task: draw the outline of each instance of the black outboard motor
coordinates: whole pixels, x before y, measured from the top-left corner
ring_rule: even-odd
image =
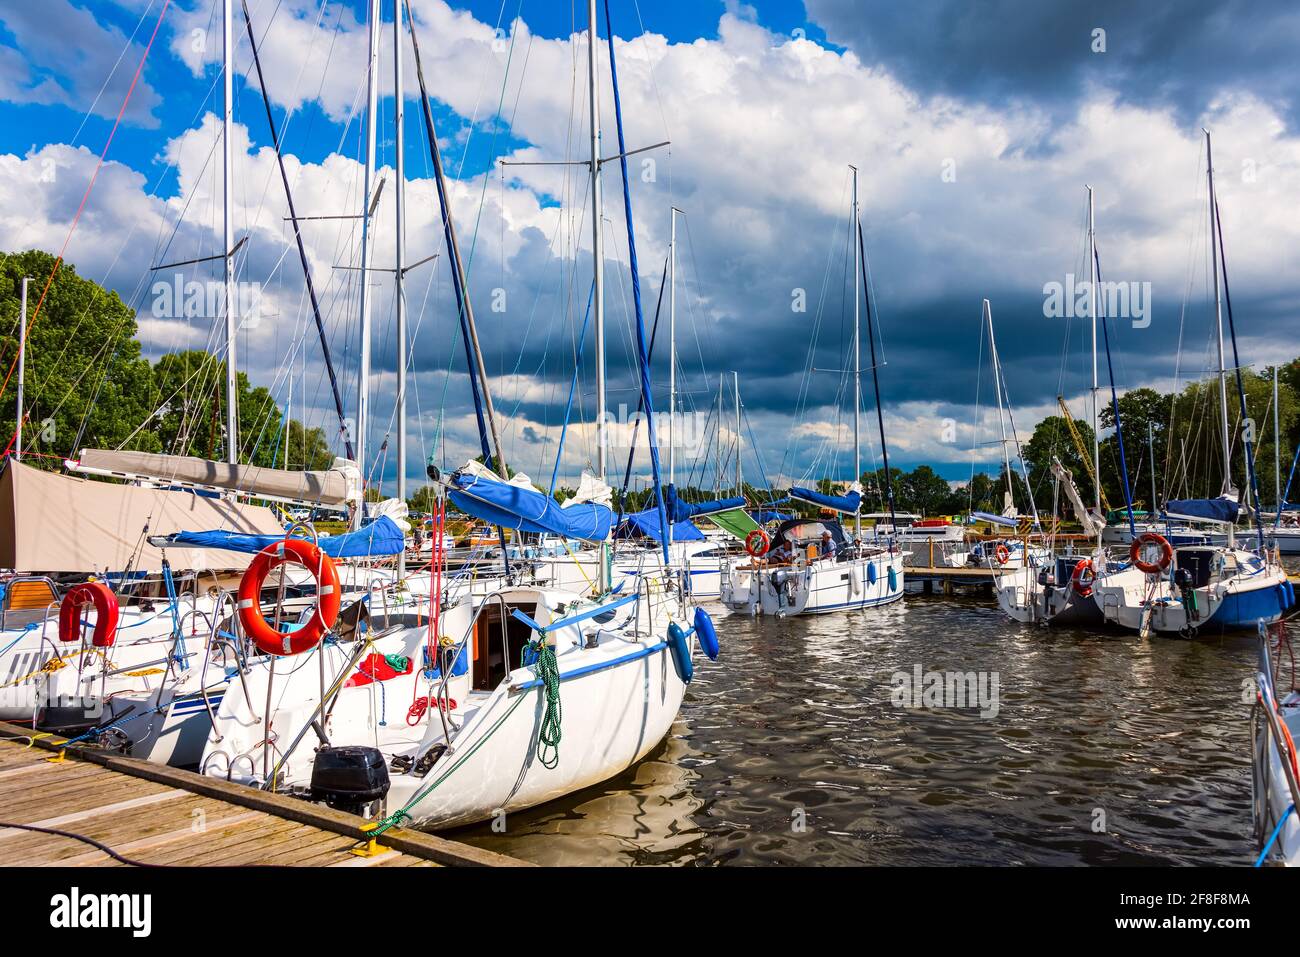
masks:
[[[323,802],[331,808],[363,816],[368,806],[385,798],[390,786],[389,772],[382,754],[377,748],[366,746],[323,747],[317,752],[312,774],[310,790],[312,799]]]

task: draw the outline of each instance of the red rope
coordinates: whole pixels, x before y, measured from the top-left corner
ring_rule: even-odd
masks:
[[[164,0],[158,19],[120,107],[89,183],[82,198],[56,261],[38,299],[34,312],[22,336],[22,344],[26,343],[32,327],[40,316],[42,306],[60,267],[99,174],[105,163],[107,154],[130,101],[171,1]],[[0,386],[0,399],[4,395],[18,364],[18,357],[16,354]],[[5,454],[9,453],[16,439],[16,430],[6,447]]]

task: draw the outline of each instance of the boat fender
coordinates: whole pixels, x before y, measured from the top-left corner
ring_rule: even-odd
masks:
[[[874,562],[868,565],[867,574],[868,583],[873,586],[877,583],[878,575]]]
[[[60,606],[59,623],[59,639],[65,642],[75,642],[81,639],[81,611],[84,606],[91,605],[95,608],[96,618],[91,641],[92,647],[105,648],[112,647],[115,641],[119,616],[119,604],[113,591],[104,582],[85,582],[75,586],[67,592]]]
[[[675,621],[668,625],[667,642],[678,677],[685,684],[689,684],[693,677],[693,667],[687,634]]]
[[[694,617],[694,630],[702,650],[711,661],[716,661],[720,651],[718,638],[715,626],[707,611],[702,608],[697,608]]]
[[[892,563],[888,568],[888,586],[891,593],[898,590],[897,572]]]

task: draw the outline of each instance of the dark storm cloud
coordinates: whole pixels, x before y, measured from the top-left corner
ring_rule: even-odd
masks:
[[[916,91],[996,104],[1020,101],[1036,103],[1055,113],[1068,113],[1090,85],[1110,88],[1124,101],[1146,106],[1172,106],[1184,121],[1193,121],[1215,96],[1227,90],[1248,90],[1277,106],[1293,127],[1299,118],[1292,68],[1300,45],[1300,7],[1287,0],[1097,0],[1087,3],[1047,3],[1040,0],[996,0],[975,4],[958,0],[940,0],[919,4],[853,0],[805,0],[809,19],[823,27],[831,41],[854,50],[865,62],[883,65]],[[1093,53],[1093,30],[1105,29],[1105,53]]]

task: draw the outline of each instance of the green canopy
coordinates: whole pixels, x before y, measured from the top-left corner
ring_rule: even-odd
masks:
[[[742,507],[709,515],[703,517],[716,524],[725,531],[738,539],[743,540],[754,530],[761,528],[748,513]]]

